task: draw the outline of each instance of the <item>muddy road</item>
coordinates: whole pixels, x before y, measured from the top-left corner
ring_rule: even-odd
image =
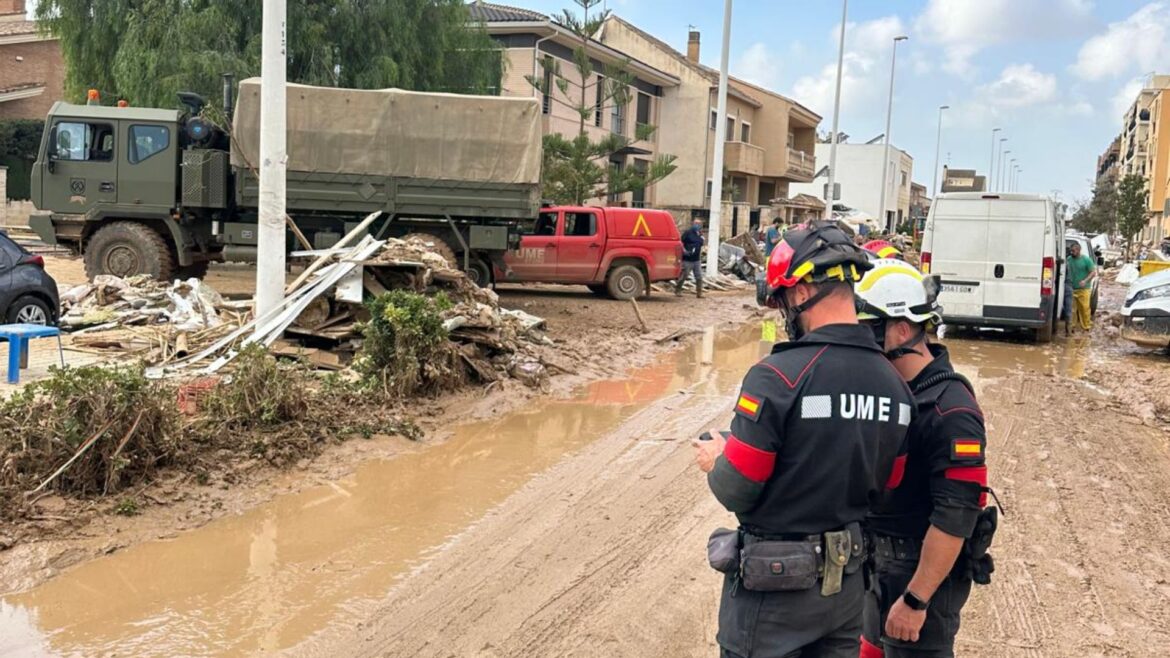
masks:
[[[717,656],[714,637],[719,578],[704,562],[708,532],[734,520],[714,502],[691,458],[690,438],[708,427],[725,425],[741,373],[766,350],[771,328],[753,322],[738,329],[709,331],[685,348],[616,377],[583,386],[567,399],[528,399],[516,412],[457,426],[449,439],[364,463],[352,476],[335,478],[162,541],[142,543],[73,568],[37,587],[0,597],[0,656],[235,656],[283,654],[299,656]],[[1167,656],[1170,617],[1170,445],[1160,393],[1170,381],[1163,356],[1136,353],[1101,336],[1063,338],[1047,348],[992,336],[947,336],[956,363],[977,385],[988,420],[991,481],[1008,513],[994,546],[998,567],[991,586],[977,588],[965,612],[958,655],[984,657]],[[555,304],[536,294],[532,304]]]

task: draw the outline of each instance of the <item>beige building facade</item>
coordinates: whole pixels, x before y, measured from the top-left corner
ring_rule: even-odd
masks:
[[[1170,234],[1170,210],[1167,206],[1167,196],[1170,174],[1170,112],[1170,75],[1151,75],[1123,117],[1116,169],[1118,181],[1126,176],[1135,175],[1146,178],[1148,224],[1141,234],[1141,240],[1156,241]],[[1099,160],[1098,167],[1100,176],[1102,164]]]
[[[729,213],[724,213],[725,235],[734,235],[769,221],[774,212],[789,220],[796,210],[772,202],[789,199],[791,182],[810,182],[815,174],[816,129],[821,117],[791,99],[733,77],[728,89],[727,134],[724,149],[724,195],[731,200]],[[602,42],[678,79],[679,85],[664,89],[658,142],[659,148],[677,156],[678,171],[658,184],[659,207],[672,211],[680,221],[707,216],[714,179],[713,166],[717,120],[718,72],[699,63],[700,34],[691,32],[685,54],[614,15],[606,21],[599,38]]]
[[[501,95],[517,97],[539,97],[542,103],[544,133],[575,137],[582,129],[582,118],[574,106],[587,105],[595,99],[605,66],[623,65],[633,78],[625,105],[610,100],[594,104],[594,111],[583,121],[585,131],[593,141],[610,134],[619,134],[631,140],[629,146],[611,159],[611,166],[646,168],[661,154],[673,153],[662,145],[662,126],[672,119],[664,97],[681,84],[678,78],[621,52],[600,41],[591,40],[585,45],[595,72],[593,80],[582,81],[573,60],[574,50],[580,46],[580,39],[546,16],[537,12],[484,2],[475,2],[468,5],[473,20],[482,22],[491,36],[502,48],[505,59],[505,75],[501,87]],[[593,203],[637,207],[658,205],[668,192],[661,187],[676,176],[677,172],[660,183],[643,190],[593,200]],[[647,140],[636,140],[638,123],[659,126],[658,130]],[[554,70],[569,82],[569,97],[556,85]],[[543,80],[544,94],[529,79]],[[578,95],[583,87],[585,99]]]

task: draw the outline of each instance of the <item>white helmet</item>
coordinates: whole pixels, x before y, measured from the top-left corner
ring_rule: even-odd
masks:
[[[918,324],[928,323],[941,324],[941,309],[936,302],[940,283],[938,275],[925,276],[910,264],[900,260],[887,258],[873,261],[874,268],[865,274],[856,287],[856,294],[859,300],[859,320],[903,319]]]

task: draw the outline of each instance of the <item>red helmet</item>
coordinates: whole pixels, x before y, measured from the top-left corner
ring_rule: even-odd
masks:
[[[802,281],[817,283],[832,280],[855,282],[872,266],[865,254],[836,224],[828,222],[815,222],[808,225],[800,225],[788,231],[772,251],[766,270],[766,305],[774,307],[778,305],[777,293]]]
[[[873,240],[864,244],[861,248],[880,258],[901,258],[901,252],[893,245],[889,242],[884,240]]]

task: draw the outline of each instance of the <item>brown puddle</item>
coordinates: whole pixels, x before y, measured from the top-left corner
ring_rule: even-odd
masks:
[[[954,366],[978,386],[1021,372],[1032,372],[1065,376],[1077,379],[1082,378],[1091,355],[1089,338],[1083,336],[1060,339],[1046,345],[1036,344],[1026,340],[1007,340],[985,336],[973,336],[968,332],[961,337],[948,337],[942,342],[948,347]]]
[[[710,329],[699,342],[621,380],[594,382],[566,401],[535,401],[529,411],[456,427],[448,440],[387,460],[365,463],[353,476],[282,497],[239,516],[222,519],[171,540],[151,542],[82,565],[34,589],[0,599],[0,656],[185,656],[265,654],[291,647],[327,626],[332,619],[382,598],[395,582],[536,475],[570,453],[605,435],[651,402],[685,388],[697,393],[730,394],[748,367],[763,353],[759,325],[718,333]]]

